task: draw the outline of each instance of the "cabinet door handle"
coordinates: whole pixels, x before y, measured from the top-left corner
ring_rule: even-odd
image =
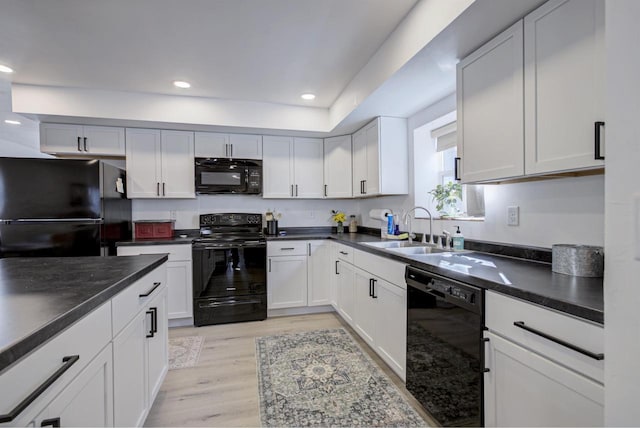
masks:
[[[55,417],[57,418],[52,418],[43,420],[41,423],[40,427],[44,427],[49,426],[56,428],[62,427],[61,426],[61,421],[60,417]]]
[[[161,183],[157,182],[157,196],[160,196],[160,184]]]
[[[164,181],[162,184],[162,195],[165,196],[166,196],[165,189],[166,185]]]
[[[369,297],[373,297],[373,280],[371,277],[369,280]]]
[[[298,186],[296,183],[295,188],[295,196],[298,197]]]
[[[372,279],[372,293],[371,297],[375,299],[379,298],[378,297],[375,293],[375,285],[377,282],[377,280],[376,279]]]
[[[146,293],[142,294],[139,294],[139,298],[142,298],[150,296],[161,284],[161,282],[154,282],[152,287],[151,290]]]
[[[601,155],[601,132],[605,125],[605,122],[601,121],[596,121],[594,127],[595,145],[594,156],[595,160],[603,160],[606,158]]]
[[[81,144],[81,138],[79,135],[77,138],[77,149],[78,151],[82,151]]]
[[[597,360],[604,360],[604,353],[594,353],[558,338],[555,337],[541,331],[528,326],[522,321],[517,321],[512,324],[517,327],[525,330],[539,336],[556,343],[566,347],[591,358]]]
[[[294,187],[292,183],[291,188],[291,197],[295,196],[294,195],[294,192],[293,187]]]
[[[339,275],[338,266],[339,260],[336,260],[335,263],[335,274],[338,275]]]
[[[84,151],[86,152],[88,151],[87,146],[87,137],[84,137]]]
[[[230,150],[230,157],[233,157],[233,144],[229,144]]]
[[[363,180],[363,194],[367,194],[367,180]]]
[[[272,260],[270,258],[269,260],[269,268],[268,269],[270,273],[271,271],[271,264]]]
[[[152,327],[153,333],[157,333],[158,331],[158,324],[157,307],[152,307],[149,309],[153,312],[152,317]]]
[[[80,359],[79,355],[73,355],[71,356],[65,356],[61,361],[65,364],[57,370],[14,408],[8,413],[0,416],[0,423],[11,422],[32,403],[72,366]]]
[[[151,327],[148,334],[147,333],[146,338],[150,338],[154,337],[154,330],[153,326],[154,320],[154,312],[151,310],[147,310],[146,313],[147,314],[151,315]]]
[[[311,256],[311,243],[308,243],[308,256]]]
[[[490,372],[490,368],[485,367],[486,362],[485,353],[485,344],[489,342],[491,340],[488,338],[482,338],[482,342],[481,367],[482,367],[481,372],[484,373]]]
[[[461,159],[460,157],[455,157],[454,160],[454,180],[459,181],[461,180],[461,178],[459,174],[459,166]]]
[[[327,186],[325,183],[324,188],[324,196],[326,197],[328,196],[327,191]]]

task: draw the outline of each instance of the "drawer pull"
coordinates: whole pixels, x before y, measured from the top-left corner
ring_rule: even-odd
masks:
[[[343,255],[348,255],[349,253],[348,252],[340,251],[338,252]]]
[[[283,247],[285,248],[280,248],[281,251],[289,250],[293,250],[296,248],[292,247]]]
[[[161,284],[161,282],[154,282],[154,285],[152,289],[146,293],[144,294],[139,294],[139,298],[147,297],[151,295]]]
[[[597,354],[584,349],[563,340],[550,335],[528,326],[522,321],[517,321],[513,323],[516,327],[520,328],[544,338],[573,350],[596,360],[604,360],[604,353],[599,353]]]
[[[50,426],[56,428],[57,428],[61,427],[61,421],[60,417],[58,417],[54,418],[46,419],[42,421],[40,426],[43,427]]]
[[[8,413],[0,416],[0,423],[4,423],[12,421],[44,392],[73,365],[79,360],[79,355],[74,355],[70,356],[65,356],[62,360],[64,365],[55,372],[36,389],[13,409]]]

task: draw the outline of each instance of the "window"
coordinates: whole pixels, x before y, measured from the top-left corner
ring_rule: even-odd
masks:
[[[437,184],[445,186],[450,183],[455,183],[455,165],[457,154],[457,146],[456,123],[455,121],[431,130],[431,137],[435,144],[435,153],[438,161]],[[462,200],[457,202],[454,210],[450,212],[451,216],[456,218],[467,217],[484,217],[484,188],[480,185],[462,185]]]

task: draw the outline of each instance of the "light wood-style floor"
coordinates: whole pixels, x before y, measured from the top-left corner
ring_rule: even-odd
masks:
[[[353,330],[333,313],[271,318],[264,321],[201,327],[190,327],[174,328],[169,331],[170,337],[176,337],[197,335],[206,337],[198,364],[194,367],[169,371],[144,426],[215,426],[219,427],[246,426],[251,427],[260,426],[259,399],[255,342],[256,337],[319,329],[344,327],[389,377],[428,424],[435,425],[406,390],[402,381],[357,335]]]

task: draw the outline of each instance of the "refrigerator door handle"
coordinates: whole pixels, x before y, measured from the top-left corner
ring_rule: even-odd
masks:
[[[26,224],[49,223],[79,223],[100,224],[103,222],[103,218],[66,218],[62,219],[52,218],[54,219],[48,218],[41,219],[35,218],[37,219],[0,219],[0,224],[5,224],[9,225],[14,224]]]

